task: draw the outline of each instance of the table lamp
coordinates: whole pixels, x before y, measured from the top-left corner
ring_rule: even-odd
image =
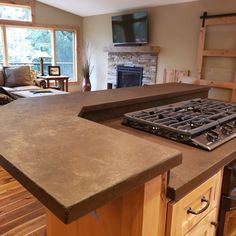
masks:
[[[38,59],[39,57],[40,59],[40,76],[44,76],[44,59],[47,58],[51,58],[51,56],[45,51],[40,50],[40,52],[39,50],[36,54]]]

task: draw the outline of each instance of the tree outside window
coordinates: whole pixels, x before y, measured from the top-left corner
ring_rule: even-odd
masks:
[[[8,5],[0,4],[0,19],[5,20],[9,20],[26,21],[32,21],[31,9],[30,7],[22,6],[12,6]]]
[[[75,67],[75,61],[74,52],[75,50],[74,45],[75,35],[74,37],[74,32],[68,31],[56,31],[56,63],[61,69],[61,73],[70,77],[70,78],[74,78],[75,76],[74,72],[75,70],[74,65]]]
[[[39,71],[40,64],[40,60],[37,56],[39,51],[46,51],[50,56],[52,51],[51,39],[52,35],[50,30],[42,29],[23,28],[19,27],[20,28],[14,27],[7,27],[6,33],[7,35],[8,59],[9,58],[8,64],[11,66],[30,65],[33,70]],[[52,57],[48,58],[45,58],[44,63],[45,71],[47,71],[47,67],[51,64]]]
[[[0,25],[0,68],[4,66],[11,66],[30,65],[32,70],[40,71],[40,60],[39,55],[42,55],[41,52],[46,52],[49,57],[44,59],[44,71],[48,73],[48,65],[57,65],[61,67],[61,74],[69,76],[70,80],[76,80],[76,68],[75,64],[76,62],[75,39],[75,30],[49,28],[37,27],[34,23],[33,26],[28,26],[26,22],[32,22],[32,12],[35,8],[35,0],[30,1],[22,0],[15,0],[12,2],[4,3],[0,3],[0,20],[9,21],[17,21],[13,24],[2,24],[3,29],[2,31]],[[7,56],[3,54],[5,48]],[[22,21],[20,25],[18,21]],[[53,39],[53,35],[55,35],[55,39]],[[7,41],[3,41],[3,37]],[[53,47],[55,51],[53,54]]]
[[[39,52],[42,51],[46,52],[50,57],[44,59],[44,70],[47,74],[48,66],[52,64],[52,31],[45,29],[38,29],[18,27],[7,27],[6,30],[7,41],[8,55],[8,64],[11,66],[30,65],[33,70],[40,71],[40,58],[38,58]],[[75,78],[75,50],[74,45],[75,36],[74,32],[70,31],[61,31],[57,30],[55,33],[56,39],[56,57],[55,59],[56,65],[60,66],[61,70],[61,74],[68,76],[72,79]]]

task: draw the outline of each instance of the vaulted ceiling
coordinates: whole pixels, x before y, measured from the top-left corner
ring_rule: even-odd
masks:
[[[61,9],[75,14],[83,17],[87,16],[104,14],[111,13],[119,12],[131,9],[134,9],[150,7],[165,5],[182,3],[185,2],[198,1],[196,0],[142,0],[38,0],[41,2],[52,6]]]

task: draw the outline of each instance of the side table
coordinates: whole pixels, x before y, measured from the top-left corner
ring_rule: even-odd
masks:
[[[67,76],[60,75],[62,76],[38,76],[39,79],[43,79],[46,80],[47,84],[47,88],[50,88],[50,81],[54,81],[56,86],[59,84],[60,88],[60,90],[68,92],[68,83],[69,77]]]

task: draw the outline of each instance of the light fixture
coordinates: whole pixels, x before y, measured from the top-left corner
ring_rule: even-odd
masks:
[[[44,76],[45,75],[44,72],[44,59],[47,58],[51,58],[51,56],[45,51],[39,50],[41,51],[37,51],[35,55],[35,58],[39,58],[40,60],[40,76]]]

